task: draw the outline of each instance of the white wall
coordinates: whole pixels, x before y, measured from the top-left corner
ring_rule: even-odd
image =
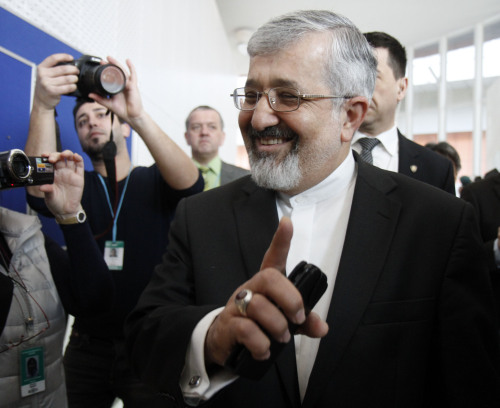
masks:
[[[237,123],[237,113],[228,94],[236,87],[236,77],[230,49],[215,0],[83,0],[79,1],[57,0],[0,0],[0,6],[72,47],[80,50],[84,53],[104,57],[111,55],[123,62],[129,57],[138,71],[139,85],[145,108],[168,134],[190,155],[190,151],[184,140],[184,121],[190,110],[199,104],[211,105],[220,111],[226,124],[226,141],[220,153],[224,160],[233,163],[236,155],[236,145],[242,143]],[[135,164],[150,164],[152,159],[140,138],[134,135],[132,146],[132,158]]]

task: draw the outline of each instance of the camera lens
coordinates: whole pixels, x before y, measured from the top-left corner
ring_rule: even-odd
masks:
[[[29,159],[23,151],[19,149],[13,149],[9,151],[0,152],[0,178],[9,183],[22,182],[26,181],[30,178],[32,171],[32,167]]]
[[[27,157],[24,153],[14,153],[11,157],[11,164],[10,169],[13,176],[20,180],[23,180],[30,176],[31,168],[30,163]]]
[[[99,81],[102,88],[107,94],[112,95],[116,94],[120,92],[124,89],[125,85],[125,78],[124,74],[122,70],[116,66],[112,65],[106,65],[100,67]]]

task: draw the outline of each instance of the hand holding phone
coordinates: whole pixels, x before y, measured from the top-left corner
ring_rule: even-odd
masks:
[[[306,317],[326,290],[327,286],[327,277],[320,269],[313,265],[302,261],[294,268],[288,278],[300,292],[303,300]],[[277,341],[273,338],[269,336],[271,343],[270,349],[271,355],[269,359],[262,361],[258,361],[253,359],[250,352],[242,345],[238,345],[233,351],[224,365],[238,375],[255,380],[260,379],[275,362],[279,354],[286,344]],[[299,326],[288,321],[289,330],[292,337],[297,331]]]

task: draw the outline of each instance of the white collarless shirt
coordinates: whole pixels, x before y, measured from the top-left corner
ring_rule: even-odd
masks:
[[[287,262],[286,270],[288,275],[300,261],[304,260],[317,266],[328,276],[328,288],[313,310],[320,316],[322,320],[326,320],[332,296],[343,247],[352,201],[357,172],[353,154],[349,154],[343,163],[321,183],[304,192],[292,197],[280,193],[277,198],[278,214],[280,218],[285,215],[291,218],[293,226],[293,236]],[[294,336],[300,393],[303,400],[319,346],[320,340],[301,335]]]
[[[399,144],[397,128],[398,127],[395,126],[375,137],[381,142],[372,149],[373,165],[383,169],[398,172],[399,160]],[[365,137],[372,137],[357,131],[352,140],[351,145],[352,149],[359,153],[361,152],[361,146],[358,142],[359,139]]]

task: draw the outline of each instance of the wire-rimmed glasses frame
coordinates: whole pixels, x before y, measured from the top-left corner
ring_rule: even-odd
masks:
[[[272,88],[267,91],[258,91],[252,88],[246,87],[236,88],[230,96],[232,96],[236,108],[243,111],[254,111],[262,95],[266,95],[270,105],[273,110],[279,112],[291,112],[296,110],[299,108],[301,100],[326,99],[347,99],[352,97],[350,96],[344,96],[317,94],[304,94],[293,88],[281,87]]]

